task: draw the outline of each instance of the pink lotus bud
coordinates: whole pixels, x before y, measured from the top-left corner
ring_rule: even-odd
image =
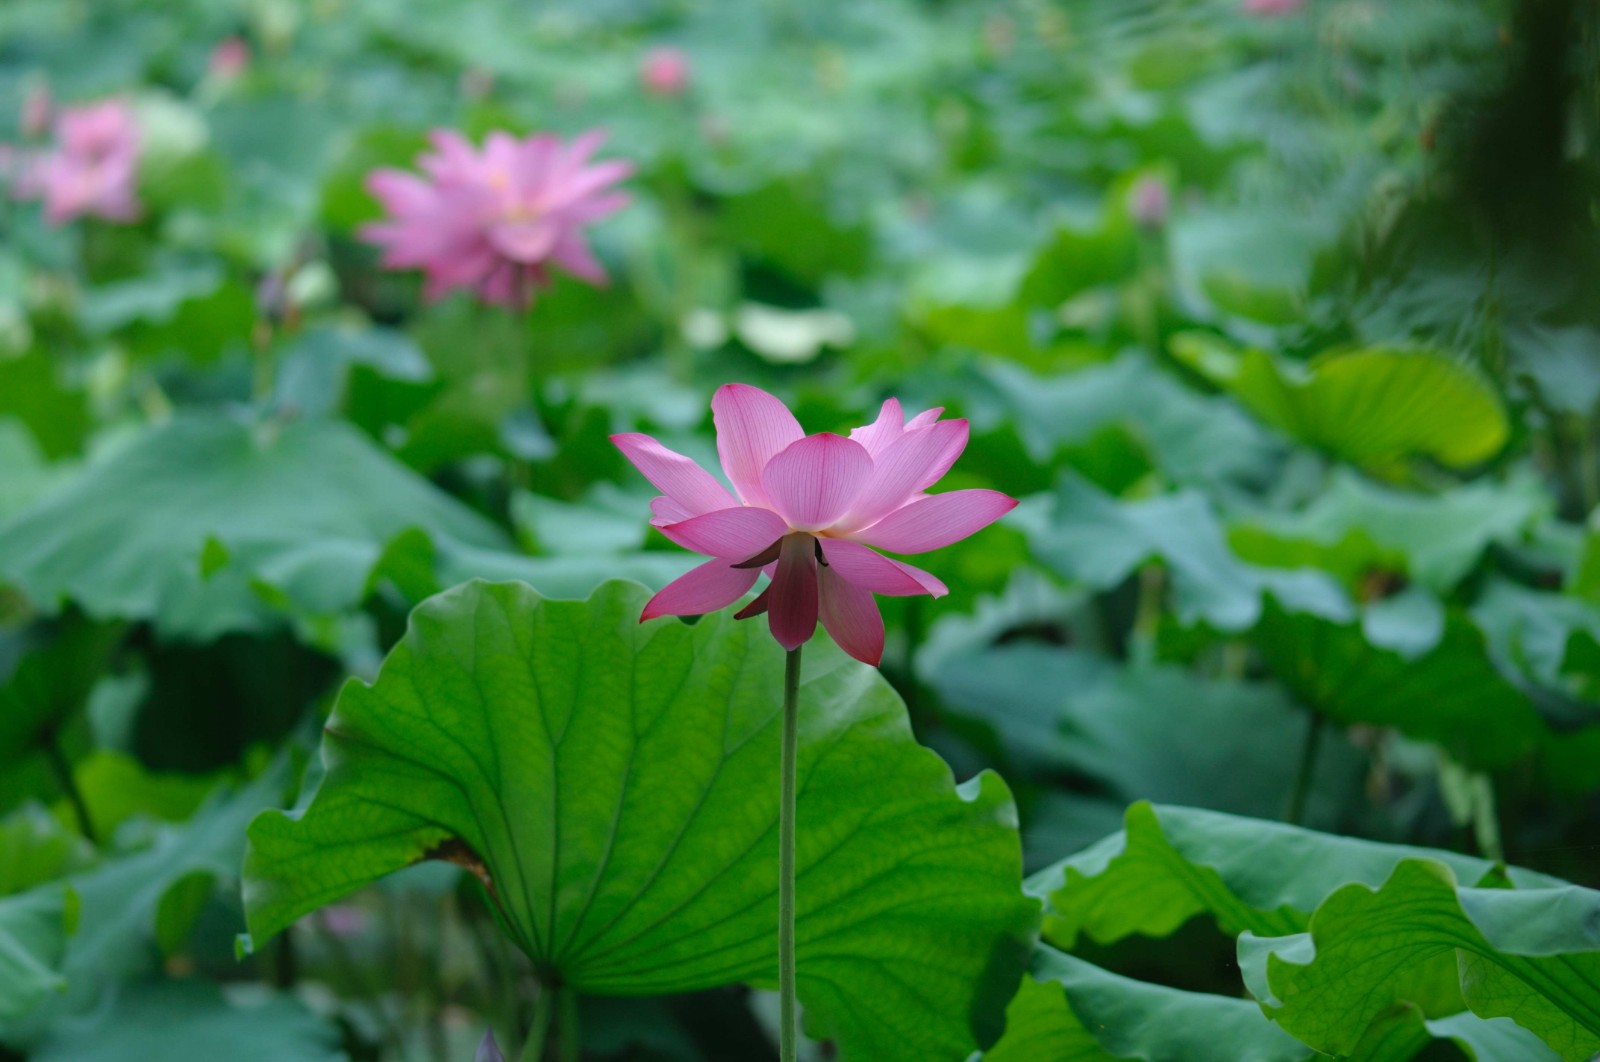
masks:
[[[650,94],[665,98],[679,96],[687,89],[690,75],[689,57],[680,49],[662,46],[651,49],[645,57],[640,69],[640,77],[644,87]]]
[[[1156,177],[1144,176],[1137,180],[1128,192],[1128,208],[1131,215],[1139,225],[1148,229],[1158,228],[1165,223],[1170,212],[1170,196],[1166,183]]]
[[[223,80],[231,80],[239,75],[248,67],[251,57],[250,47],[242,38],[235,36],[225,39],[217,44],[211,52],[208,64],[208,71],[211,76]]]
[[[23,134],[28,137],[38,137],[45,133],[49,126],[53,110],[53,102],[48,86],[42,82],[37,82],[30,86],[24,98],[21,110],[20,123]]]
[[[1304,0],[1242,0],[1242,10],[1247,14],[1266,17],[1287,15],[1295,13],[1303,6]]]

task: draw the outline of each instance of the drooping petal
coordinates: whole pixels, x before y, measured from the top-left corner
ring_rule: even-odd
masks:
[[[912,554],[940,548],[967,537],[998,519],[1017,504],[1016,500],[997,491],[975,489],[954,491],[922,498],[890,513],[880,521],[851,535],[854,539],[890,552]]]
[[[760,508],[736,506],[701,514],[685,521],[660,526],[661,532],[673,542],[693,551],[738,562],[757,554],[790,530],[782,518],[772,511]]]
[[[939,597],[948,594],[948,588],[935,576],[911,565],[886,557],[857,542],[836,538],[820,538],[825,563],[838,577],[868,591],[889,596],[913,596],[923,594]]]
[[[913,431],[908,430],[874,457],[872,475],[840,524],[845,528],[858,528],[870,525],[914,498],[926,488],[941,479],[967,445],[969,433],[967,420],[953,420],[936,423]]]
[[[734,614],[734,619],[739,620],[748,619],[767,612],[770,604],[770,585],[765,588],[747,605]]]
[[[750,589],[758,575],[756,571],[733,569],[724,560],[713,560],[697,567],[670,583],[648,601],[640,617],[641,621],[668,615],[700,615],[716,611],[730,604]]]
[[[819,616],[825,628],[839,646],[852,657],[876,667],[881,661],[884,645],[884,627],[880,611],[871,592],[847,581],[824,566],[819,573]]]
[[[738,503],[723,485],[691,459],[667,448],[651,437],[641,433],[619,433],[609,437],[627,459],[644,475],[646,479],[675,504],[674,514],[680,521],[712,511],[736,507]]]
[[[761,482],[762,470],[771,459],[792,443],[804,437],[804,433],[795,417],[780,400],[761,389],[742,384],[727,384],[717,390],[711,402],[719,455],[724,471],[741,500],[748,505],[768,505],[768,499]]]
[[[786,537],[769,592],[769,627],[774,637],[785,650],[793,650],[808,640],[814,634],[819,612],[819,593],[814,538],[806,534],[793,534]]]
[[[872,424],[852,429],[848,435],[851,439],[861,444],[875,459],[879,452],[895,441],[901,433],[903,424],[903,412],[899,401],[892,397],[882,403],[878,417]]]
[[[770,504],[796,530],[818,530],[828,527],[848,510],[870,478],[873,470],[873,460],[861,444],[838,435],[822,433],[795,441],[771,459],[762,471],[761,482]]]

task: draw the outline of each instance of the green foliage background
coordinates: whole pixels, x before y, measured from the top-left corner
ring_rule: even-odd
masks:
[[[44,84],[58,101],[127,98],[143,130],[140,221],[47,226],[36,205],[0,196],[0,1059],[468,1059],[486,1026],[519,1047],[541,986],[579,989],[584,1058],[741,1061],[771,1055],[770,858],[778,652],[757,623],[633,624],[642,597],[693,563],[645,525],[651,491],[605,439],[635,429],[712,464],[709,394],[732,379],[773,389],[813,432],[868,422],[884,396],[970,418],[973,442],[947,482],[1022,498],[1002,524],[926,559],[951,596],[883,601],[890,642],[880,676],[818,642],[808,649],[801,819],[801,991],[815,1058],[894,1059],[1591,1059],[1600,1048],[1600,750],[1599,213],[1600,16],[1579,0],[1310,0],[1276,16],[1230,0],[671,2],[667,0],[13,0],[0,7],[0,143],[22,144],[21,103]],[[431,127],[609,132],[605,155],[633,161],[632,205],[594,233],[610,287],[559,280],[527,314],[421,298],[416,277],[383,272],[355,231],[378,212],[361,181],[374,166],[409,165]],[[691,84],[675,98],[644,91],[639,64],[659,45],[689,56]],[[236,77],[208,68],[212,48],[237,36],[252,58]]]

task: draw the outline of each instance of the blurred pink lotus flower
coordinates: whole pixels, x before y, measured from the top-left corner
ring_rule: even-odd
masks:
[[[241,37],[233,36],[223,40],[216,45],[210,54],[208,62],[208,72],[211,76],[224,80],[231,80],[243,72],[249,65],[251,58],[251,52],[247,43]]]
[[[687,89],[690,73],[689,57],[677,48],[661,46],[651,49],[645,56],[640,69],[640,78],[646,90],[657,97],[672,97],[680,95]]]
[[[663,495],[652,502],[652,524],[675,543],[713,558],[666,586],[647,603],[640,621],[666,615],[697,615],[724,608],[749,590],[763,570],[772,581],[736,618],[766,614],[773,637],[788,651],[811,639],[819,619],[841,649],[867,664],[878,665],[884,646],[884,626],[873,594],[943,596],[948,588],[932,574],[880,554],[876,549],[909,555],[943,547],[972,535],[1013,508],[1017,501],[993,490],[961,490],[933,495],[924,493],[948,471],[968,441],[966,420],[939,421],[940,409],[927,410],[906,422],[897,399],[886,400],[876,421],[842,436],[824,433],[807,436],[783,402],[756,387],[733,383],[719,388],[712,401],[721,464],[734,493],[694,462],[640,433],[615,434],[611,440]]]
[[[590,165],[588,160],[604,138],[600,131],[589,132],[564,143],[555,135],[539,134],[520,139],[504,132],[490,133],[480,151],[454,131],[437,130],[430,136],[434,150],[417,158],[423,175],[392,169],[377,170],[368,177],[366,187],[382,204],[390,217],[362,227],[361,236],[384,249],[383,264],[391,268],[421,268],[426,274],[425,296],[432,301],[457,288],[475,290],[486,303],[528,306],[536,289],[549,284],[552,266],[597,286],[607,284],[609,278],[584,239],[584,227],[619,210],[628,198],[611,187],[633,172],[630,164],[616,160]]]
[[[44,200],[46,218],[55,226],[79,216],[94,216],[117,221],[133,220],[140,210],[135,195],[139,153],[139,135],[131,108],[121,100],[111,99],[79,107],[61,108],[54,118],[54,140],[47,150],[23,163],[15,191],[17,198]]]
[[[1128,208],[1131,216],[1140,226],[1151,229],[1158,228],[1164,224],[1170,212],[1170,193],[1165,182],[1155,177],[1146,176],[1138,179],[1130,189],[1128,195]]]
[[[1242,9],[1248,14],[1260,16],[1274,16],[1291,14],[1297,11],[1303,6],[1304,0],[1242,0]]]
[[[42,82],[36,82],[29,87],[24,97],[20,114],[20,125],[22,133],[29,138],[43,135],[49,127],[53,109],[53,100],[48,86]]]

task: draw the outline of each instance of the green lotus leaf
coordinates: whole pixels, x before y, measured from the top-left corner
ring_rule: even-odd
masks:
[[[1029,976],[1009,1009],[1006,1034],[995,1047],[983,1055],[985,1062],[1184,1062],[1298,1062],[1315,1057],[1315,1052],[1263,1017],[1258,1007],[1247,1000],[1144,983],[1115,974],[1043,945],[1036,951]]]
[[[1208,915],[1224,933],[1278,936],[1303,932],[1312,913],[1329,894],[1349,882],[1377,885],[1405,859],[1430,858],[1448,867],[1462,879],[1476,882],[1496,871],[1496,863],[1463,855],[1412,846],[1386,844],[1320,833],[1284,824],[1199,809],[1152,805],[1141,801],[1128,808],[1124,830],[1029,877],[1027,891],[1046,900],[1045,937],[1060,948],[1073,948],[1081,935],[1103,945],[1131,936],[1165,937],[1196,916]],[[1512,867],[1508,879],[1519,887],[1538,889],[1561,885],[1558,879]]]
[[[1259,419],[1298,440],[1353,463],[1381,469],[1411,457],[1429,457],[1451,467],[1468,467],[1493,457],[1504,445],[1510,433],[1508,417],[1495,391],[1472,369],[1442,353],[1420,348],[1377,347],[1323,356],[1306,366],[1284,361],[1256,348],[1237,352],[1210,337],[1190,333],[1174,338],[1173,355],[1239,398]]]
[[[257,943],[312,909],[424,858],[466,864],[483,883],[510,936],[542,973],[584,993],[630,995],[681,992],[740,982],[771,986],[776,980],[776,773],[783,654],[762,628],[718,613],[693,624],[637,621],[648,594],[636,584],[607,582],[586,602],[547,600],[524,584],[473,582],[424,602],[373,682],[346,685],[324,735],[327,776],[302,812],[264,814],[250,826],[244,896],[250,932]],[[993,1040],[1029,949],[1036,906],[1019,891],[1020,849],[1011,797],[998,777],[987,772],[958,788],[941,760],[912,739],[903,707],[880,676],[819,640],[807,647],[801,697],[799,832],[799,990],[811,1034],[836,1039],[851,1059],[958,1059]]]
[[[224,414],[191,414],[145,432],[0,526],[0,577],[12,582],[43,609],[72,600],[92,616],[153,619],[165,634],[206,641],[228,631],[258,629],[267,610],[260,589],[269,588],[308,612],[324,614],[352,607],[364,596],[368,575],[392,539],[418,527],[438,544],[490,550],[508,545],[497,528],[405,468],[348,425],[322,421],[253,425]]]
[[[1450,867],[1438,859],[1403,859],[1379,888],[1356,882],[1336,890],[1315,910],[1304,933],[1266,939],[1248,933],[1240,939],[1240,962],[1247,981],[1269,1015],[1290,1033],[1328,1054],[1350,1054],[1383,1010],[1396,1003],[1415,1002],[1425,1013],[1442,1006],[1458,1011],[1462,1003],[1481,1018],[1509,1018],[1535,1034],[1567,1062],[1584,1062],[1600,1048],[1600,892],[1561,883],[1542,888],[1462,887]]]

